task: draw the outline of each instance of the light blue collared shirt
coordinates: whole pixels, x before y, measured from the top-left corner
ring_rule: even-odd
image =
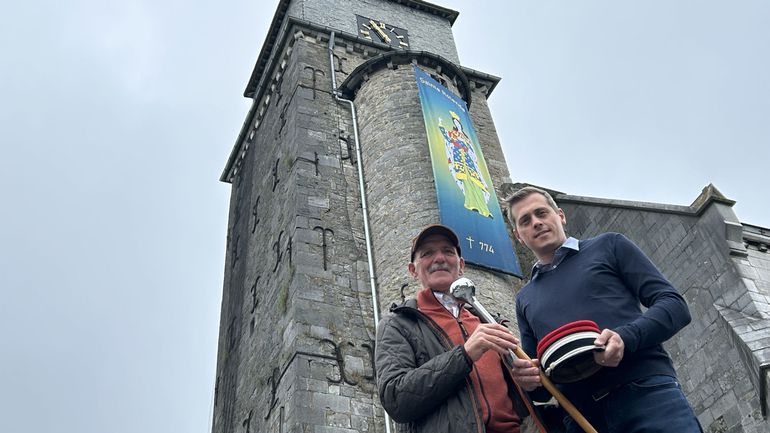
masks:
[[[543,264],[538,261],[534,265],[531,271],[531,279],[535,279],[539,274],[551,271],[557,267],[571,251],[579,252],[579,241],[573,237],[568,237],[565,241],[556,251],[550,264]]]
[[[446,309],[452,313],[455,318],[459,317],[460,310],[461,306],[460,302],[455,298],[449,294],[437,291],[433,291],[434,295],[437,299]]]

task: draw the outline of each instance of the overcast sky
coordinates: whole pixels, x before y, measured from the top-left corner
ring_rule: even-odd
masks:
[[[132,433],[210,432],[224,259],[229,185],[217,182],[250,105],[242,95],[275,10],[276,1],[29,0],[5,4],[0,19],[0,193],[0,432]],[[489,101],[513,180],[533,183],[577,195],[689,205],[707,184],[712,183],[737,203],[734,208],[741,221],[768,227],[766,176],[770,159],[770,74],[768,60],[770,3],[765,1],[454,1],[436,2],[460,11],[454,30],[462,65],[503,78]]]

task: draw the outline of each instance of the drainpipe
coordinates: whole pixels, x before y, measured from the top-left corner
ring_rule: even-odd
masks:
[[[764,363],[759,366],[759,392],[761,415],[764,421],[767,419],[767,400],[766,377],[766,373],[770,368],[770,363]]]
[[[341,97],[337,87],[333,53],[335,33],[331,31],[329,42],[329,54],[332,85],[331,93],[337,102],[348,104],[350,108],[354,137],[355,149],[358,163],[357,168],[364,229],[368,268],[370,279],[370,283],[375,331],[379,322],[379,314],[377,290],[373,262],[373,257],[371,244],[370,227],[368,217],[368,212],[362,163],[362,156],[358,132],[356,110],[353,101]],[[388,413],[384,410],[385,420],[385,429],[386,433],[390,433],[390,428],[391,422]]]

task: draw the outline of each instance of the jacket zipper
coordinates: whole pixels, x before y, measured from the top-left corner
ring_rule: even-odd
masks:
[[[480,374],[474,365],[473,371],[477,379],[481,393],[481,397],[483,397],[483,401],[487,408],[487,418],[484,424],[486,424],[490,420],[491,416],[491,407],[485,393],[484,387],[480,375]],[[460,328],[462,336],[464,341],[467,342],[469,335],[463,323],[459,317],[456,320]]]

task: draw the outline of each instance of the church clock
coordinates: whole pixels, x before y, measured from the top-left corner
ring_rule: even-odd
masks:
[[[408,49],[409,47],[408,34],[407,30],[396,27],[378,20],[368,18],[357,15],[358,34],[363,38],[387,44],[395,48]]]

